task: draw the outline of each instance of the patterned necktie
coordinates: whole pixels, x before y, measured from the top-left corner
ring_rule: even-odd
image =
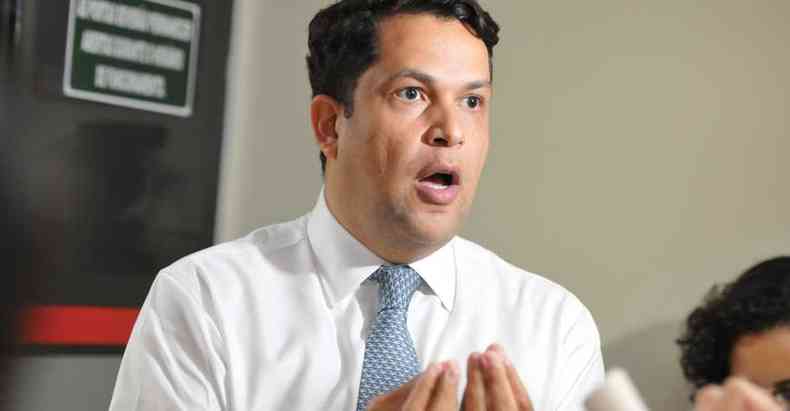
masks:
[[[407,328],[407,316],[408,306],[413,294],[423,281],[417,272],[407,265],[396,266],[383,266],[373,274],[370,278],[379,283],[379,304],[376,318],[366,342],[358,402],[357,411],[365,411],[368,403],[375,396],[394,390],[410,380],[421,371],[412,339]]]

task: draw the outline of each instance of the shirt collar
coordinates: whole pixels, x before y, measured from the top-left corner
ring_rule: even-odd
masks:
[[[308,219],[307,226],[307,235],[318,262],[318,270],[331,307],[338,302],[353,294],[366,279],[381,266],[389,263],[376,255],[350,234],[335,218],[327,206],[323,187],[316,204]],[[434,253],[409,265],[417,271],[427,285],[439,299],[446,310],[451,311],[454,303],[457,269],[454,238]]]

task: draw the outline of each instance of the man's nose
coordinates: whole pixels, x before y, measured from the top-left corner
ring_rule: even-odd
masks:
[[[434,119],[434,123],[432,127],[426,135],[426,143],[434,146],[447,147],[463,144],[464,140],[463,128],[460,122],[459,114],[454,111],[458,109],[454,107],[443,107],[436,110]]]

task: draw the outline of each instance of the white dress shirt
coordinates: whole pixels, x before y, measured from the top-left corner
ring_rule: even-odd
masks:
[[[366,338],[377,313],[377,284],[367,278],[385,262],[367,249],[338,223],[326,206],[322,192],[313,212],[297,220],[259,229],[245,237],[192,254],[163,269],[156,278],[135,325],[120,368],[110,409],[115,410],[354,410],[356,405]],[[500,343],[522,376],[536,410],[579,410],[584,397],[604,379],[599,335],[591,315],[575,296],[549,280],[514,267],[489,251],[458,236],[435,253],[411,265],[425,281],[409,303],[408,324],[422,368],[433,362],[455,359],[462,370],[459,392],[465,385],[466,358],[472,351],[481,351],[494,342]]]

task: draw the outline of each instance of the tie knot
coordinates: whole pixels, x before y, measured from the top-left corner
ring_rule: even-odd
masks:
[[[406,310],[413,294],[422,283],[422,279],[414,269],[407,265],[396,265],[392,266],[382,266],[370,277],[380,284],[379,293],[379,311],[387,309],[399,309]]]

